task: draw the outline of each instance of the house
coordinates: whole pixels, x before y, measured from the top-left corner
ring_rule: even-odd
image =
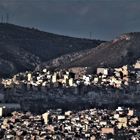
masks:
[[[48,117],[49,113],[47,112],[43,114],[42,115],[43,119],[45,124],[48,124]]]
[[[108,69],[106,68],[97,68],[97,74],[108,75]]]
[[[127,117],[119,117],[118,120],[119,124],[118,122],[118,128],[121,129],[122,127],[125,128],[127,127]]]
[[[12,103],[6,103],[4,104],[0,104],[0,116],[3,116],[11,113],[16,110],[17,110],[17,111],[21,109],[21,108],[20,104]]]
[[[115,133],[115,132],[114,128],[105,127],[101,129],[101,133],[104,134],[110,134],[110,133],[114,135]]]

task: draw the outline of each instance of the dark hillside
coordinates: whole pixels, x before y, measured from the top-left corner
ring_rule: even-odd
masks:
[[[33,29],[17,26],[18,25],[0,23],[0,71],[1,75],[5,74],[7,75],[22,71],[28,70],[32,70],[39,64],[45,61],[47,61],[68,53],[78,52],[78,51],[96,47],[98,45],[103,41],[95,40],[93,40],[83,39],[58,35],[51,33],[40,31],[36,29],[32,28]]]

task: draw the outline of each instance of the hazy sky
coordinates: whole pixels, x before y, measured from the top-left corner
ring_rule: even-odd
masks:
[[[34,27],[43,30],[55,33],[60,34],[79,37],[84,37],[89,38],[91,31],[92,33],[92,38],[108,40],[112,39],[120,34],[127,32],[136,31],[140,31],[140,0],[0,0],[0,20],[2,15],[5,16],[8,12],[10,19],[8,20],[12,23],[29,27]]]

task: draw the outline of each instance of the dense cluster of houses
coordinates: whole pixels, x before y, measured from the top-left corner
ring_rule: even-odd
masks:
[[[87,100],[94,100],[95,103],[95,98],[99,103],[98,96],[99,94],[99,98],[104,99],[104,94],[102,93],[107,93],[105,96],[114,97],[116,99],[117,94],[113,94],[116,93],[132,93],[129,95],[122,95],[123,96],[132,96],[127,98],[131,99],[135,97],[132,95],[134,94],[140,96],[136,93],[139,93],[140,89],[140,61],[138,61],[133,65],[127,65],[120,68],[97,68],[97,70],[95,74],[85,74],[84,72],[80,75],[78,75],[72,71],[70,70],[59,70],[51,71],[53,70],[42,69],[42,71],[27,72],[23,73],[19,73],[13,76],[13,78],[7,79],[1,79],[0,86],[0,102],[6,102],[11,103],[13,102],[18,103],[18,101],[23,102],[28,102],[28,100],[33,100],[36,102],[38,101],[35,99],[46,99],[45,102],[48,102],[49,99],[47,98],[50,94],[51,97],[54,96],[53,100],[57,99],[57,98],[61,97],[61,99],[66,99],[68,94],[71,95],[71,96],[72,97],[68,96],[69,100],[73,98],[72,96],[74,96],[75,100],[78,96],[78,94],[79,94],[83,95],[78,98],[82,99],[82,97],[86,98],[85,95],[89,95],[89,99]],[[118,96],[121,100],[121,95]],[[35,94],[35,93],[39,93],[40,94]],[[110,94],[113,93],[112,95]]]
[[[140,140],[140,119],[138,113],[137,115],[134,109],[117,107],[119,108],[115,110],[101,109],[89,109],[81,111],[68,111],[64,112],[60,109],[54,110],[49,110],[45,113],[41,115],[34,115],[29,112],[25,113],[17,112],[13,112],[11,117],[7,116],[13,111],[30,111],[38,113],[41,113],[47,110],[47,108],[70,106],[73,108],[76,106],[84,107],[88,105],[94,106],[107,105],[111,106],[116,104],[135,105],[139,106],[140,104],[139,97],[140,99],[140,61],[138,61],[133,65],[127,65],[120,68],[97,68],[96,74],[85,74],[85,73],[78,75],[71,70],[48,70],[45,68],[39,71],[20,73],[16,74],[10,79],[2,79],[0,83],[0,139],[8,140],[17,139],[35,140],[37,139],[41,140],[48,139],[85,139],[93,140],[100,139],[125,139]]]
[[[49,110],[45,113],[41,115],[34,115],[29,112],[25,113],[19,112],[13,112],[11,116],[7,117],[1,117],[0,120],[0,139],[7,140],[17,139],[36,140],[43,140],[47,139],[60,140],[67,140],[65,139],[72,140],[76,139],[89,140],[93,140],[100,139],[104,140],[108,139],[109,140],[122,139],[139,140],[140,138],[140,119],[136,113],[137,113],[134,109],[118,107],[116,110],[100,109],[90,109],[79,111],[67,111],[63,112],[61,109],[53,110]]]
[[[31,89],[36,90],[42,88],[40,89],[45,89],[45,87],[57,87],[61,86],[66,87],[76,87],[79,85],[85,85],[85,86],[89,85],[100,86],[104,86],[108,87],[110,86],[116,88],[122,88],[127,86],[132,83],[137,84],[139,84],[140,78],[140,61],[138,61],[133,65],[127,65],[120,68],[97,68],[97,70],[96,74],[86,74],[78,75],[73,72],[69,70],[54,70],[56,71],[47,70],[46,68],[41,71],[28,72],[24,73],[20,73],[14,76],[13,78],[9,79],[2,79],[1,84],[5,86],[3,87],[12,87],[17,86],[21,84],[25,84],[29,90]]]
[[[11,112],[15,107],[20,106],[20,110],[25,111],[29,110],[37,113],[41,113],[47,109],[52,108],[61,108],[66,109],[64,108],[72,109],[76,107],[82,109],[86,107],[91,107],[114,106],[124,105],[131,106],[135,107],[140,105],[140,99],[139,101],[140,96],[139,91],[140,93],[140,61],[138,61],[133,65],[127,65],[120,68],[97,68],[96,74],[85,74],[84,71],[81,75],[77,75],[77,74],[71,70],[58,70],[54,71],[45,69],[39,71],[20,73],[16,74],[13,78],[9,79],[2,79],[0,86],[0,110],[7,105],[8,111],[6,112]],[[12,108],[9,107],[11,103]]]

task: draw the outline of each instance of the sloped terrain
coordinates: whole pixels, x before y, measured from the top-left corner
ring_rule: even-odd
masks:
[[[103,41],[96,40],[80,39],[81,38],[68,37],[54,34],[37,30],[38,29],[31,28],[33,29],[18,26],[16,25],[0,23],[0,76],[3,75],[11,75],[21,71],[32,70],[38,65],[44,62],[55,58],[68,53],[78,52],[78,51],[96,47],[98,45]]]
[[[86,51],[82,51],[78,53],[68,54],[70,55],[65,55],[53,60],[46,63],[47,66],[62,67],[68,68],[73,67],[89,67],[93,69],[93,70],[98,67],[118,67],[126,64],[130,64],[140,57],[140,33],[126,33],[128,34],[124,34],[117,38],[109,42],[106,42],[101,44],[95,48],[89,49]]]

